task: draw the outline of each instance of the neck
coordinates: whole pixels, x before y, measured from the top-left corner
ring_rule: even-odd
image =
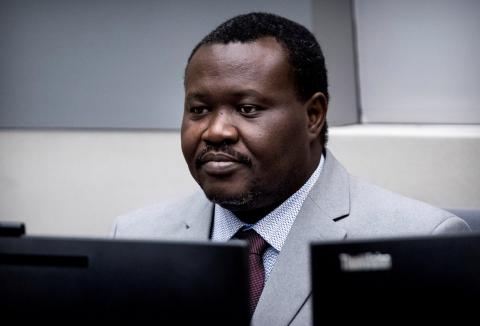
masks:
[[[255,209],[243,211],[238,211],[232,212],[243,222],[249,224],[254,224],[260,220],[271,212],[277,207],[281,204],[276,204],[267,207],[263,207]]]

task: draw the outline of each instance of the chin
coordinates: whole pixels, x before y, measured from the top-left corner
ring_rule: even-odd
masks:
[[[253,191],[247,191],[239,193],[230,193],[223,191],[209,191],[204,189],[205,194],[209,200],[223,207],[232,211],[244,210],[249,208],[253,206],[257,199],[259,194]]]
[[[208,199],[213,202],[231,211],[238,211],[247,210],[255,207],[261,197],[262,192],[256,181],[246,178],[239,180],[215,180],[215,182],[209,182],[209,180],[197,180],[197,181]]]

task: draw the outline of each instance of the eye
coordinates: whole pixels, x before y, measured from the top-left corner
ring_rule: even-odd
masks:
[[[252,115],[256,114],[259,110],[259,107],[254,105],[244,104],[246,105],[241,105],[238,109],[239,112],[244,115]]]
[[[208,113],[208,107],[204,106],[192,106],[194,107],[190,107],[189,112],[195,115],[202,115]]]

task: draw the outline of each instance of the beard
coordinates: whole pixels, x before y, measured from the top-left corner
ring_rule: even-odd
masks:
[[[226,209],[233,213],[243,222],[249,224],[254,224],[264,217],[274,209],[277,205],[265,205],[265,198],[264,193],[257,188],[253,188],[248,191],[234,196],[225,196],[225,194],[209,194],[205,193],[209,200],[225,209]]]
[[[213,195],[206,194],[208,199],[213,202],[223,207],[232,211],[249,209],[255,206],[254,204],[259,195],[259,193],[251,191],[246,192],[236,196],[232,196],[228,197],[221,194],[211,194]]]
[[[220,206],[233,212],[250,210],[256,208],[260,204],[263,192],[259,188],[257,182],[253,181],[245,192],[233,195],[228,195],[223,192],[207,192],[203,189],[206,196],[210,201]]]
[[[221,191],[216,191],[212,189],[207,189],[208,191],[203,187],[202,188],[207,198],[212,202],[233,213],[242,221],[249,224],[254,224],[269,213],[280,204],[283,199],[275,200],[281,192],[278,188],[273,191],[268,191],[269,189],[261,186],[261,182],[258,180],[252,180],[247,188],[242,192],[234,194],[227,194]]]

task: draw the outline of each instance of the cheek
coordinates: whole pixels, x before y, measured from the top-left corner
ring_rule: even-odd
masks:
[[[263,123],[257,126],[256,130],[250,133],[249,144],[253,155],[261,162],[272,164],[272,166],[281,166],[285,159],[292,157],[294,158],[302,153],[305,149],[306,140],[304,136],[307,134],[302,131],[306,128],[302,120],[286,119],[287,117],[281,116],[276,119],[270,119]]]
[[[193,162],[195,156],[197,144],[200,138],[198,130],[191,125],[187,123],[183,123],[181,130],[181,147],[183,155],[185,159],[189,165]]]

